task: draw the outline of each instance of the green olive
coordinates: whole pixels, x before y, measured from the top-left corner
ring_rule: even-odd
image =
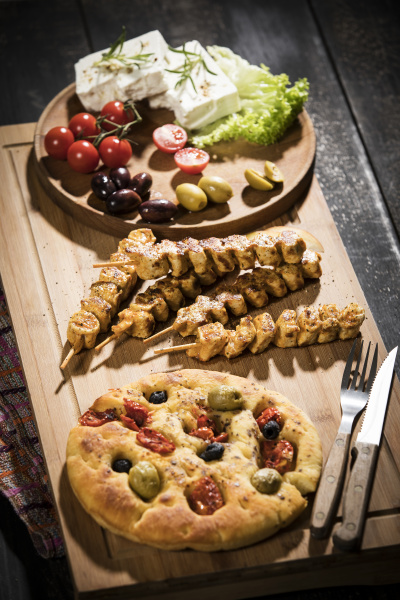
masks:
[[[202,210],[207,204],[207,197],[204,191],[194,184],[189,183],[185,183],[177,186],[176,191],[176,195],[178,200],[180,204],[190,211],[196,212]]]
[[[279,489],[281,485],[282,481],[282,477],[275,469],[267,468],[263,468],[252,475],[251,481],[252,485],[261,493],[266,494],[271,494],[276,493]]]
[[[158,472],[154,465],[152,463],[145,461],[141,461],[131,468],[129,472],[129,483],[131,487],[138,495],[147,500],[148,500],[154,497],[158,494],[160,487],[160,480]]]
[[[242,408],[243,404],[243,398],[240,392],[235,389],[233,386],[221,385],[210,390],[208,394],[208,402],[211,408],[222,411],[237,410]]]
[[[265,176],[270,180],[277,183],[281,183],[284,181],[284,177],[280,169],[274,163],[270,161],[266,161],[264,166]]]
[[[246,179],[250,186],[254,188],[254,189],[267,191],[273,189],[274,185],[271,181],[269,181],[259,172],[254,169],[246,169],[244,174]]]
[[[205,176],[200,179],[198,185],[206,194],[209,200],[215,203],[226,203],[233,195],[233,191],[230,185],[227,181],[220,177],[216,176]]]

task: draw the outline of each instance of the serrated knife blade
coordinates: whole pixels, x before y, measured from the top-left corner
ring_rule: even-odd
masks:
[[[342,524],[333,535],[333,540],[335,547],[347,551],[357,549],[361,544],[364,525],[379,449],[390,392],[395,360],[398,348],[396,347],[388,355],[383,362],[375,378],[369,397],[361,430],[352,449],[352,454],[355,459],[351,471],[343,502],[343,515]]]
[[[387,356],[379,369],[370,392],[368,402],[364,414],[362,426],[357,438],[357,442],[362,442],[379,445],[381,437],[386,411],[394,368],[398,347],[395,347]]]

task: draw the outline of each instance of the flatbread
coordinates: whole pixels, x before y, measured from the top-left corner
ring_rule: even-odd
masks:
[[[131,540],[168,550],[193,549],[203,551],[229,550],[252,544],[267,538],[295,520],[308,504],[303,496],[315,490],[320,475],[322,460],[321,444],[315,427],[304,413],[283,396],[247,379],[220,372],[190,369],[167,373],[152,374],[119,389],[111,390],[96,400],[91,408],[97,412],[113,409],[117,419],[96,427],[78,424],[70,433],[67,448],[67,466],[70,483],[82,506],[100,525]],[[275,493],[260,493],[251,482],[252,475],[265,466],[259,449],[265,440],[255,419],[266,409],[274,407],[280,412],[281,428],[277,440],[287,440],[294,448],[294,458],[290,471],[283,474],[281,485]],[[151,412],[149,421],[141,425],[160,433],[176,446],[172,452],[161,454],[143,446],[138,440],[139,433],[128,428],[119,415],[126,415],[126,399],[139,403]],[[160,491],[151,499],[144,499],[131,488],[128,473],[114,471],[113,464],[116,459],[127,459],[134,465],[144,460],[156,468],[160,479]],[[215,422],[219,433],[227,433],[222,458],[208,462],[199,456],[209,443],[194,435],[199,414],[205,414]],[[211,514],[198,514],[189,505],[190,495],[198,482],[207,478],[215,482],[224,504]],[[208,398],[210,390],[222,385],[232,386],[243,395],[243,408],[231,411],[210,409]],[[163,404],[149,403],[149,397],[153,391],[166,391],[168,398]]]

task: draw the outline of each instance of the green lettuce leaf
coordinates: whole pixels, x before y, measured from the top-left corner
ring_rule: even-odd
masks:
[[[207,50],[227,76],[236,86],[240,95],[241,110],[218,120],[194,132],[189,132],[190,142],[195,146],[201,148],[214,144],[220,141],[231,141],[240,138],[263,145],[268,145],[274,143],[280,138],[302,109],[308,98],[309,85],[306,78],[300,79],[291,87],[287,74],[272,75],[269,68],[262,64],[258,67],[250,64],[227,48],[216,46],[208,46]]]

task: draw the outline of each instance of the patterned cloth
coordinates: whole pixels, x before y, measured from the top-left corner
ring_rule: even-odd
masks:
[[[35,547],[40,555],[45,558],[61,557],[65,554],[58,520],[48,485],[48,478],[43,459],[19,360],[14,336],[2,289],[0,287],[0,490],[10,501],[19,517],[25,522]]]

